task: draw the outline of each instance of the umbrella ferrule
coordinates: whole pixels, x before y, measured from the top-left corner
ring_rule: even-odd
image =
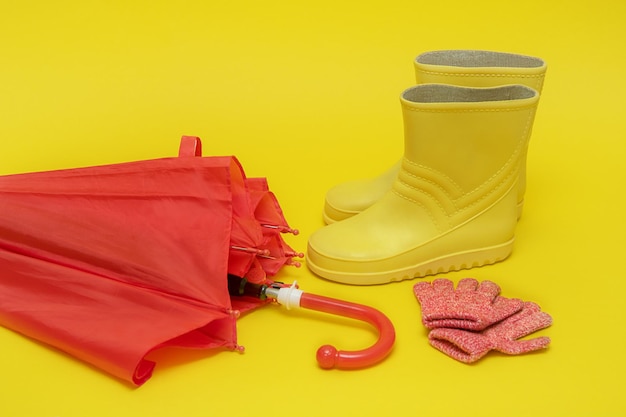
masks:
[[[300,302],[303,292],[303,291],[297,288],[297,283],[295,280],[292,285],[288,287],[275,288],[273,287],[268,287],[265,292],[267,296],[271,298],[275,298],[278,303],[285,306],[288,310],[292,308],[300,308]]]

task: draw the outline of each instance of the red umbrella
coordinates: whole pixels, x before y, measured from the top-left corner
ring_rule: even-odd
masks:
[[[280,287],[267,278],[286,264],[298,264],[292,259],[303,255],[292,250],[281,237],[282,232],[298,233],[289,227],[276,200],[264,179],[247,179],[236,157],[201,157],[201,143],[197,137],[183,137],[178,157],[67,170],[0,176],[0,324],[65,351],[114,375],[138,385],[150,378],[155,364],[145,359],[146,353],[163,346],[242,349],[237,345],[236,320],[239,314],[264,304],[265,290],[260,298],[230,297],[227,276],[243,277],[245,283],[280,292]],[[368,356],[370,362],[381,360],[391,347],[386,336],[385,352]],[[389,328],[380,331],[389,336]]]

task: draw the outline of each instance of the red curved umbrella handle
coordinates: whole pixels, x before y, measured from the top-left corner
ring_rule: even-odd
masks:
[[[384,359],[390,352],[395,341],[395,331],[392,323],[384,314],[373,308],[363,305],[303,292],[293,286],[280,289],[277,299],[280,304],[284,304],[288,309],[296,306],[346,317],[364,321],[372,325],[378,330],[379,338],[373,345],[365,349],[356,351],[347,351],[337,350],[334,346],[326,345],[319,348],[317,352],[317,360],[320,366],[325,369],[337,368],[342,369],[352,369],[370,366]]]
[[[374,326],[379,331],[379,338],[373,345],[363,350],[351,351],[337,350],[334,346],[326,345],[319,348],[316,355],[319,365],[325,369],[335,368],[344,369],[350,369],[370,366],[384,359],[392,349],[395,339],[395,331],[392,323],[384,314],[373,308],[363,305],[307,293],[303,293],[300,302],[300,307],[347,317],[364,321]]]

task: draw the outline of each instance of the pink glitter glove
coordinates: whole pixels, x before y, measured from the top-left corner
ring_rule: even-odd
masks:
[[[437,279],[433,281],[432,285],[428,282],[420,282],[414,286],[414,292],[421,306],[422,314],[422,321],[425,327],[432,329],[443,327],[479,331],[518,312],[523,307],[523,301],[518,299],[510,299],[499,296],[500,288],[497,284],[487,280],[480,282],[472,278],[464,278],[459,281],[455,291],[453,282],[447,279]]]
[[[540,337],[532,339],[518,341],[518,339],[551,325],[553,320],[549,314],[540,311],[540,307],[536,303],[526,302],[520,312],[490,327],[479,333],[457,329],[443,328],[434,329],[429,334],[429,340],[431,345],[451,357],[465,363],[473,363],[485,355],[491,350],[496,350],[511,355],[516,355],[546,348],[550,342],[549,337]]]

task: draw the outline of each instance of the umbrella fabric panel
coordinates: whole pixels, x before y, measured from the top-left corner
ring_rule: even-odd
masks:
[[[225,280],[206,277],[225,277],[231,230],[231,158],[196,158],[184,160],[173,158],[167,159],[45,173],[25,174],[0,178],[0,249],[13,251],[86,271],[109,278],[221,306],[229,306]]]
[[[159,346],[172,345],[194,347],[236,347],[235,319],[228,294],[226,279],[232,228],[233,190],[243,199],[244,177],[238,162],[232,157],[210,158],[172,158],[87,168],[15,175],[0,178],[0,324],[64,350],[117,376],[139,384],[148,379],[154,365],[142,359],[146,353]],[[245,304],[247,310],[256,304]]]
[[[93,275],[86,272],[6,251],[0,251],[0,268],[3,272],[0,282],[0,323],[25,335],[49,344],[108,372],[118,377],[139,385],[150,377],[155,364],[144,359],[145,354],[158,347],[173,346],[208,348],[223,346],[236,348],[235,316],[228,311],[199,303],[191,303],[187,300]]]

